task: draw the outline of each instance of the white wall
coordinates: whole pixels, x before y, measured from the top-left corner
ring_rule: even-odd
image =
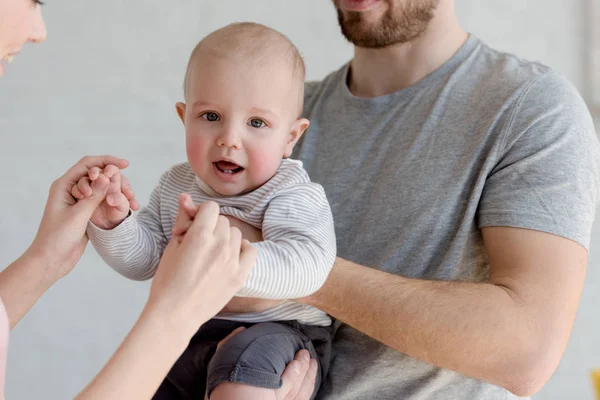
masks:
[[[4,182],[0,202],[0,265],[6,265],[19,255],[32,239],[40,217],[49,183],[84,153],[110,153],[128,158],[132,164],[128,173],[141,202],[145,203],[162,170],[184,159],[183,132],[174,111],[174,103],[181,99],[181,83],[188,54],[197,40],[214,29],[234,21],[251,20],[267,24],[290,36],[306,58],[309,79],[318,79],[350,58],[352,50],[339,34],[335,14],[329,0],[305,0],[298,2],[259,0],[144,2],[106,0],[79,2],[51,2],[44,8],[50,35],[45,45],[26,48],[0,82],[0,131],[3,135],[0,150],[0,182]],[[90,248],[74,272],[53,288],[12,333],[9,356],[7,399],[71,399],[98,371],[126,334],[146,299],[148,285],[130,282],[110,271]],[[580,89],[584,85],[582,73],[582,1],[552,0],[458,0],[458,15],[467,28],[495,47],[548,63],[567,75]],[[600,336],[600,325],[596,319],[600,278],[596,267],[600,258],[597,251],[591,254],[589,275],[573,337],[558,373],[537,398],[593,399],[588,371],[592,365],[600,366],[600,346],[592,339]],[[600,244],[600,227],[596,227],[593,245]]]

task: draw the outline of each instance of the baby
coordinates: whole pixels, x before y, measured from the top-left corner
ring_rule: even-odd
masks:
[[[155,395],[154,399],[203,398],[205,393],[212,399],[225,398],[268,399],[281,384],[280,375],[299,349],[307,349],[319,363],[315,393],[328,370],[331,340],[331,320],[324,312],[289,300],[310,295],[322,287],[334,263],[336,252],[334,226],[330,208],[322,186],[311,182],[301,162],[289,159],[295,145],[309,124],[308,120],[301,118],[305,69],[303,61],[294,45],[280,33],[259,24],[241,23],[227,26],[209,35],[198,44],[190,57],[184,84],[185,103],[175,105],[185,127],[188,162],[173,167],[163,174],[146,207],[132,217],[130,209],[135,209],[121,190],[118,171],[111,167],[104,170],[113,183],[105,201],[93,216],[88,227],[88,235],[96,250],[111,267],[128,278],[142,280],[152,277],[175,227],[179,194],[188,193],[195,204],[211,200],[219,204],[223,215],[234,217],[262,231],[263,240],[254,244],[258,251],[257,263],[239,296],[283,300],[280,304],[263,312],[241,313],[221,313],[200,328]],[[82,198],[87,191],[88,182],[95,179],[101,171],[94,170],[71,191],[75,197]],[[217,349],[217,343],[241,325],[247,328],[231,338]]]

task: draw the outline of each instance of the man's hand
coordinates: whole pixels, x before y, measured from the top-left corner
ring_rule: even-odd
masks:
[[[122,175],[119,168],[114,165],[108,165],[103,169],[96,167],[91,168],[86,176],[81,177],[78,181],[71,189],[72,196],[79,200],[81,200],[92,195],[92,186],[101,176],[106,177],[109,181],[106,197],[94,212],[90,220],[95,225],[102,229],[110,230],[116,227],[128,216],[130,208],[135,211],[139,209],[139,204],[135,198],[135,195],[126,177]]]
[[[316,360],[310,358],[310,353],[306,350],[301,350],[296,353],[294,358],[286,367],[281,377],[282,381],[282,387],[273,391],[275,400],[310,400],[315,389],[316,378],[318,371],[318,364]],[[240,327],[233,331],[226,337],[218,343],[217,350],[228,340],[246,328]]]
[[[307,350],[300,350],[296,355],[293,361],[288,364],[282,375],[282,387],[274,391],[277,400],[309,400],[314,392],[316,377],[318,370],[318,365],[316,359],[311,359]]]

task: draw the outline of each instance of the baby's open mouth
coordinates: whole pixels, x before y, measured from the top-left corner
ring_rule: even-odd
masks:
[[[244,168],[234,163],[226,161],[220,161],[213,163],[218,170],[223,173],[228,174],[236,174],[241,172],[245,169]]]

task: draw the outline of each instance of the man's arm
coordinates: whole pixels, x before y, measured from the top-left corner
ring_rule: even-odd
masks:
[[[305,301],[360,331],[405,354],[448,369],[498,385],[520,396],[528,396],[538,391],[550,377],[559,363],[571,331],[583,285],[587,260],[587,250],[572,240],[537,231],[502,227],[483,228],[484,243],[491,265],[491,274],[488,282],[478,283],[431,281],[404,278],[339,259],[322,289]]]

